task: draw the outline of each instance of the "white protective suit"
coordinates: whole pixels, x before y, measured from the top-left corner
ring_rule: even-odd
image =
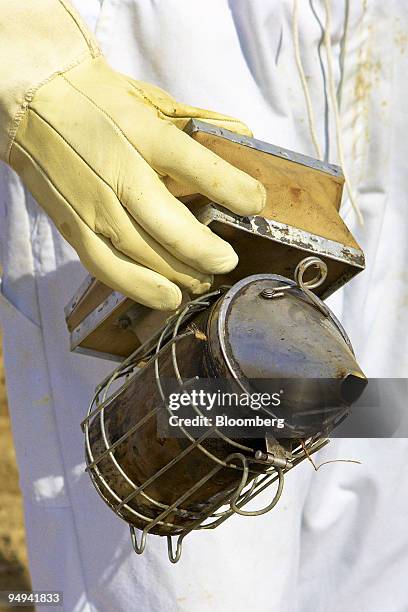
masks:
[[[111,363],[69,353],[63,308],[86,274],[76,256],[9,167],[0,166],[0,231],[3,272],[1,310],[9,400],[24,502],[33,589],[63,590],[65,611],[238,611],[257,609],[273,612],[366,612],[371,611],[404,612],[408,611],[408,467],[407,440],[336,440],[316,459],[358,458],[363,464],[333,463],[315,472],[307,461],[288,475],[282,500],[273,512],[257,519],[235,517],[213,532],[198,532],[186,538],[182,559],[175,567],[168,562],[165,539],[150,537],[145,555],[137,557],[131,549],[128,527],[102,503],[84,470],[83,436],[79,427],[95,385],[113,368]],[[358,360],[368,377],[408,376],[408,280],[407,263],[408,201],[408,146],[407,129],[408,17],[404,0],[387,3],[376,0],[338,0],[332,4],[331,45],[334,84],[341,99],[341,140],[350,176],[366,226],[359,226],[348,198],[343,207],[344,217],[366,254],[368,268],[330,301],[352,339]],[[178,99],[239,117],[249,125],[257,138],[314,156],[302,85],[296,64],[292,23],[292,0],[104,0],[76,0],[76,6],[93,29],[112,67],[170,91]],[[324,4],[318,0],[300,0],[298,20],[301,56],[315,117],[317,139],[327,160],[337,163],[336,133],[326,54],[322,41],[325,17]],[[258,503],[268,500],[268,492]]]

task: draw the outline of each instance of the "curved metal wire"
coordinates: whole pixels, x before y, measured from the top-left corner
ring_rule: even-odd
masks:
[[[262,509],[253,511],[245,511],[238,507],[237,503],[248,480],[248,468],[246,458],[242,455],[236,453],[236,457],[242,460],[243,464],[243,472],[241,481],[236,491],[231,498],[230,502],[230,506],[233,511],[243,516],[260,516],[272,510],[279,500],[283,490],[284,482],[283,469],[276,467],[275,469],[278,475],[278,486],[277,491],[272,501],[267,506]]]
[[[182,551],[182,544],[183,540],[179,537],[177,540],[176,552],[174,555],[172,543],[172,538],[171,536],[167,536],[167,540],[168,554],[169,559],[172,563],[176,563],[180,560]]]
[[[131,525],[130,526],[131,539],[134,551],[139,555],[143,553],[146,547],[147,538],[147,534],[143,531],[142,534],[140,544],[138,543],[137,538],[135,526]]]

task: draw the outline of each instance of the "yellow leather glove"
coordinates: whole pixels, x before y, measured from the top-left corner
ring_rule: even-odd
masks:
[[[244,215],[259,213],[264,206],[265,192],[261,184],[194,141],[181,130],[191,117],[200,118],[242,133],[248,133],[246,126],[228,117],[180,104],[159,88],[135,81],[111,69],[101,55],[96,43],[69,3],[64,0],[26,0],[19,2],[0,1],[0,157],[14,168],[65,238],[74,247],[85,267],[98,279],[142,304],[164,310],[177,308],[181,299],[180,286],[198,294],[209,289],[212,274],[228,272],[235,267],[238,259],[231,246],[199,222],[166,188],[163,177],[180,182],[235,212]]]

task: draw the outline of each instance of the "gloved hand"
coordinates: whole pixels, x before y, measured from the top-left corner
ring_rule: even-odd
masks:
[[[248,133],[246,126],[228,117],[179,104],[163,91],[153,86],[134,81],[110,68],[71,6],[64,0],[26,0],[23,4],[0,1],[0,154],[19,174],[35,198],[53,220],[64,237],[75,249],[84,265],[95,277],[138,302],[157,309],[175,309],[180,303],[182,286],[199,295],[210,287],[212,274],[229,272],[238,261],[232,247],[196,220],[186,207],[166,189],[163,177],[179,181],[238,214],[246,215],[259,213],[264,206],[265,190],[259,182],[229,164],[180,131],[191,117],[197,117],[242,133]]]

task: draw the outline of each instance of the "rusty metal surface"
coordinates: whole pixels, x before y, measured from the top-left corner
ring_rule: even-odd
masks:
[[[329,273],[326,281],[316,292],[322,299],[326,298],[364,269],[366,260],[361,250],[311,233],[261,216],[240,217],[214,204],[208,204],[201,209],[197,215],[199,220],[210,227],[214,232],[232,244],[240,259],[237,268],[228,275],[217,277],[214,285],[235,282],[249,275],[259,273],[272,273],[292,277],[298,263],[307,255],[317,255],[327,263]]]

